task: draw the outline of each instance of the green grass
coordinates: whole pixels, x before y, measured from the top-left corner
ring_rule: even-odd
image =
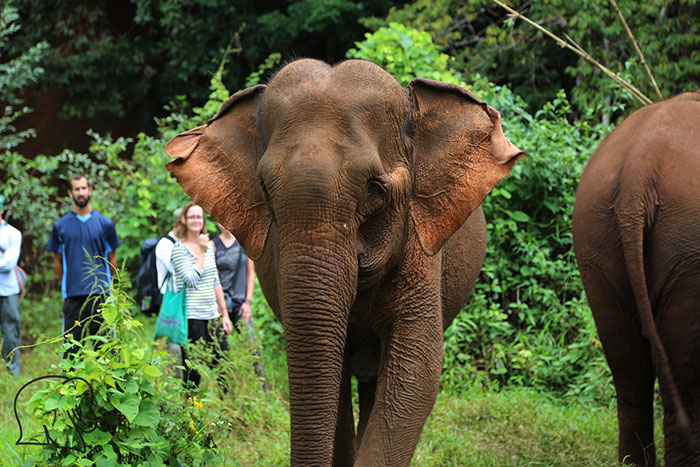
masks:
[[[427,422],[412,465],[418,466],[427,465],[513,466],[518,465],[588,465],[593,466],[616,465],[616,446],[617,428],[614,408],[601,406],[594,403],[584,403],[555,399],[552,395],[539,393],[531,389],[510,388],[497,392],[474,389],[458,396],[441,393]]]
[[[614,402],[602,404],[591,399],[557,398],[553,394],[526,388],[485,389],[476,385],[461,393],[442,391],[426,424],[412,463],[414,466],[616,466],[617,423]],[[288,466],[289,440],[289,423],[285,355],[265,348],[265,363],[272,392],[264,393],[252,367],[251,346],[244,338],[232,337],[235,394],[207,393],[202,399],[203,404],[216,414],[218,421],[211,429],[220,452],[223,465],[238,466]],[[23,384],[46,373],[51,364],[58,361],[54,343],[22,350],[22,373],[17,379],[4,374],[0,381],[0,466],[17,466],[34,457],[40,448],[33,446],[15,446],[19,433],[13,410],[14,396]],[[43,299],[32,302],[26,300],[21,308],[26,327],[32,328],[31,316],[40,321],[43,335],[50,335],[50,329],[60,330],[60,308],[49,306],[50,300]],[[144,323],[143,343],[150,342],[154,318],[138,317]],[[40,432],[42,428],[23,418],[24,431]],[[21,415],[26,416],[22,408],[32,393],[23,393],[18,405]],[[657,449],[661,450],[662,433],[657,418]],[[25,335],[32,335],[32,329],[24,329]]]

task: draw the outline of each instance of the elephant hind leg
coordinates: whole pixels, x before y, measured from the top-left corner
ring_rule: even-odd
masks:
[[[664,409],[664,428],[665,462],[666,466],[677,466],[700,465],[700,338],[700,316],[698,308],[700,301],[700,269],[696,272],[684,272],[678,276],[674,283],[673,292],[665,295],[670,298],[663,304],[657,319],[659,332],[670,359],[671,370],[681,397],[681,402],[689,418],[691,432],[689,437],[680,427],[672,399],[664,390],[665,386],[661,380],[660,384]],[[700,265],[698,260],[695,265]]]
[[[358,443],[361,443],[368,421],[374,405],[377,382],[377,378],[375,377],[368,381],[358,381],[358,390],[360,414],[360,418],[358,426]]]
[[[352,467],[356,457],[358,443],[355,434],[354,417],[353,413],[351,377],[349,367],[345,364],[341,375],[342,379],[340,387],[338,410],[338,418],[335,435],[333,461],[333,465],[337,467],[345,466]]]
[[[629,346],[625,351],[609,360],[617,395],[617,406],[619,430],[619,438],[618,455],[620,460],[630,464],[653,467],[656,463],[656,456],[654,443],[653,400],[655,375],[654,375],[650,349],[641,332],[637,335],[617,338]],[[610,363],[612,359],[616,363]]]
[[[653,429],[653,397],[655,377],[650,347],[647,340],[642,334],[635,308],[624,304],[629,302],[620,297],[617,292],[620,288],[612,287],[602,274],[597,275],[589,274],[584,282],[590,306],[592,310],[605,355],[611,370],[617,397],[619,436],[618,454],[620,461],[628,465],[654,466],[656,462]]]

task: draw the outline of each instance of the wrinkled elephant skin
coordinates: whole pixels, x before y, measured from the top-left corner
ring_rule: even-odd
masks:
[[[603,141],[586,166],[580,181],[573,216],[574,249],[588,299],[612,374],[617,396],[619,435],[619,460],[638,465],[656,465],[653,433],[653,402],[654,382],[658,377],[664,410],[665,461],[667,466],[700,465],[697,441],[700,437],[700,92],[690,92],[637,110]]]
[[[467,300],[485,255],[486,229],[480,202],[523,154],[504,137],[498,112],[460,86],[416,78],[406,89],[381,68],[367,61],[349,60],[333,67],[316,60],[298,60],[283,67],[267,85],[259,85],[234,94],[208,124],[178,135],[166,145],[166,152],[176,159],[168,167],[196,202],[234,233],[255,263],[261,288],[284,329],[289,373],[292,465],[408,465],[438,390],[442,361],[443,331]],[[351,376],[358,378],[360,415],[356,430],[351,401]]]

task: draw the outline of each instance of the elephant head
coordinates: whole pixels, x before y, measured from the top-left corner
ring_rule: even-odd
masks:
[[[267,85],[259,85],[234,94],[207,124],[178,135],[165,146],[168,154],[176,159],[167,166],[197,203],[233,232],[253,260],[266,298],[283,323],[289,364],[292,464],[331,463],[349,316],[358,295],[381,286],[388,281],[401,281],[412,267],[433,257],[523,153],[504,137],[498,112],[460,86],[416,78],[405,89],[383,69],[367,61],[349,60],[333,67],[319,61],[304,59],[287,64]],[[380,327],[395,318],[379,312],[365,316],[370,325]]]

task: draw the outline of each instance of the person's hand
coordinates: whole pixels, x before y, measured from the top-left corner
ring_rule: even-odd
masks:
[[[250,303],[246,302],[244,302],[241,306],[241,319],[246,322],[250,322],[252,319],[252,308]]]
[[[210,241],[208,236],[210,235],[202,233],[204,234],[200,234],[198,239],[199,241],[199,246],[202,253],[206,253],[208,249]]]
[[[224,330],[227,335],[231,334],[233,330],[233,326],[227,312],[223,314],[222,318],[222,322]]]

